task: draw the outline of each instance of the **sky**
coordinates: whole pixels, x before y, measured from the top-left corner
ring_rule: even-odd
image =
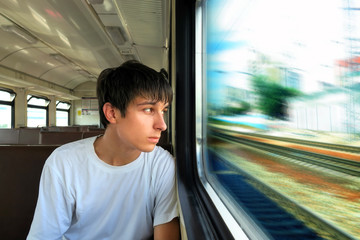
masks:
[[[319,81],[335,84],[335,64],[337,60],[349,58],[350,46],[345,37],[348,36],[356,38],[359,32],[353,24],[358,18],[343,10],[343,4],[347,1],[337,0],[297,0],[275,0],[271,1],[265,0],[209,0],[207,8],[207,53],[207,65],[208,93],[214,97],[213,101],[219,101],[223,96],[222,91],[226,85],[250,90],[251,86],[249,80],[249,60],[254,59],[260,53],[270,57],[272,61],[277,62],[291,68],[300,69],[302,74],[302,91],[309,93],[319,90]]]

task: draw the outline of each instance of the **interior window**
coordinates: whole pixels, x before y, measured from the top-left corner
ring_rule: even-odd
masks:
[[[48,126],[48,105],[50,102],[50,100],[44,97],[40,97],[31,95],[27,95],[27,126],[30,127],[43,127]]]
[[[256,225],[264,238],[285,239],[360,239],[359,217],[360,205],[360,161],[360,19],[359,2],[337,0],[331,1],[242,0],[208,0],[204,2],[201,30],[201,74],[202,87],[201,96],[201,121],[203,144],[202,160],[200,166],[206,179],[248,236],[252,236],[252,227]]]
[[[16,94],[12,90],[4,89],[0,89],[0,117],[1,115],[0,122],[0,128],[10,128],[14,127],[14,101]]]
[[[70,110],[71,104],[66,102],[58,101],[56,103],[56,126],[69,126],[69,122],[70,120],[69,118],[70,114]]]

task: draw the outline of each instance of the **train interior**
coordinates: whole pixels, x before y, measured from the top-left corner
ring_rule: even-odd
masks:
[[[56,147],[65,143],[101,134],[105,131],[100,126],[96,93],[96,83],[98,75],[106,68],[116,67],[128,60],[137,60],[158,71],[164,69],[169,72],[171,35],[170,29],[171,2],[166,0],[152,1],[114,1],[110,0],[68,1],[40,1],[28,3],[10,0],[0,2],[0,30],[1,34],[0,59],[0,87],[3,95],[0,99],[6,102],[10,100],[12,109],[17,109],[12,113],[13,118],[7,127],[0,129],[1,159],[1,188],[6,192],[1,199],[1,220],[0,235],[5,239],[25,239],[36,201],[39,178],[44,161]],[[160,145],[172,153],[173,149],[169,135],[171,130],[162,134]],[[47,112],[44,119],[39,121],[42,117],[45,108]]]
[[[62,144],[102,134],[104,130],[100,124],[96,87],[97,78],[103,69],[116,67],[128,60],[136,60],[158,71],[165,68],[174,93],[174,99],[165,120],[169,129],[162,133],[159,145],[173,154],[176,160],[181,239],[360,239],[359,217],[360,209],[360,127],[360,45],[359,4],[355,1],[299,1],[231,0],[75,0],[40,0],[34,1],[0,0],[0,176],[0,238],[10,240],[26,239],[35,209],[41,172],[45,161],[52,151]]]

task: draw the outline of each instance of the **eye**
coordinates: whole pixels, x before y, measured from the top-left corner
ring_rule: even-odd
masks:
[[[162,110],[162,114],[166,114],[168,112],[168,108],[166,108]]]
[[[152,112],[152,108],[146,108],[142,110],[146,113],[151,113]]]

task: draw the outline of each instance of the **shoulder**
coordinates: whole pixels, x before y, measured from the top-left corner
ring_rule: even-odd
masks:
[[[173,156],[166,150],[165,151],[162,147],[156,146],[152,152],[144,153],[144,158],[147,166],[151,167],[152,176],[161,176],[165,174],[168,175],[173,175],[175,172],[175,160]]]
[[[155,163],[159,164],[167,162],[172,163],[174,163],[174,159],[172,155],[166,150],[159,146],[155,146],[154,150],[151,152],[145,153],[145,156],[149,159]]]
[[[55,149],[49,157],[44,165],[49,166],[58,167],[66,165],[73,165],[75,160],[80,160],[89,154],[89,150],[91,152],[93,148],[93,144],[95,140],[96,137],[90,137],[92,138],[88,138],[69,143],[63,145]]]
[[[92,146],[94,142],[96,137],[89,137],[91,138],[87,138],[65,144],[57,148],[54,152],[59,153],[69,152],[74,151],[80,151],[85,148],[83,147],[87,147],[90,145]]]

